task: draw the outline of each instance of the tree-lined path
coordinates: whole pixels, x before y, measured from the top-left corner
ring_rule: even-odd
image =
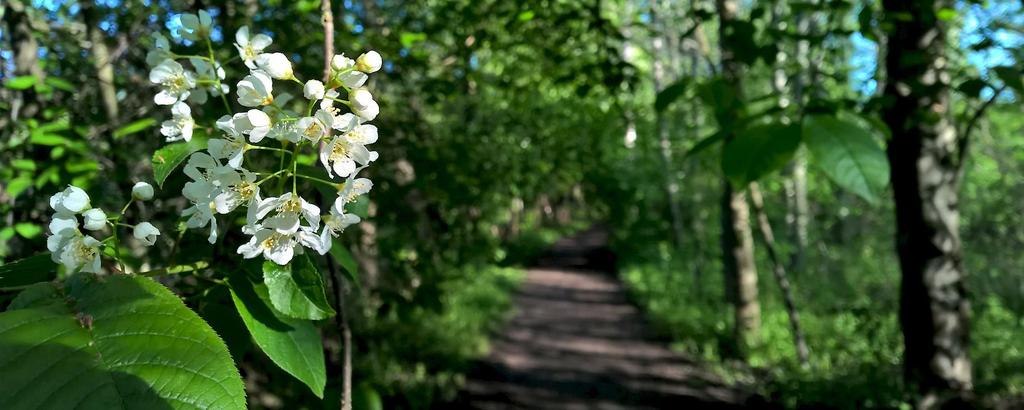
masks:
[[[614,256],[607,247],[607,231],[594,228],[561,240],[530,270],[514,300],[515,312],[501,333],[494,337],[491,352],[468,377],[467,385],[458,402],[463,409],[598,409],[739,408],[753,401],[750,394],[738,388],[726,385],[698,363],[670,350],[665,343],[655,338],[642,314],[629,300],[622,284],[613,276]]]

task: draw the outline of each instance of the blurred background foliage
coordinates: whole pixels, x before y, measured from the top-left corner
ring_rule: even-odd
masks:
[[[874,205],[831,184],[823,173],[808,169],[803,153],[785,170],[761,180],[768,217],[777,230],[777,248],[791,258],[791,279],[811,350],[810,365],[799,366],[777,287],[770,279],[762,280],[763,337],[746,366],[730,360],[726,347],[732,320],[722,294],[718,195],[722,181],[716,147],[689,156],[687,151],[716,130],[714,109],[698,92],[715,74],[717,32],[711,2],[502,0],[336,1],[336,51],[354,55],[373,48],[385,56],[385,68],[372,85],[380,105],[381,159],[370,171],[375,184],[367,222],[343,236],[359,264],[358,281],[349,284],[348,308],[355,338],[356,408],[424,409],[452,400],[472,359],[486,352],[488,333],[499,327],[524,264],[560,235],[599,220],[612,228],[620,271],[635,297],[679,348],[717,364],[722,373],[789,405],[824,403],[852,407],[893,407],[906,399],[900,381],[901,342],[897,318],[899,272],[893,244],[894,210],[886,198]],[[0,30],[0,259],[10,261],[44,250],[48,197],[69,182],[86,189],[108,208],[130,195],[131,181],[151,179],[150,153],[163,145],[145,63],[150,33],[174,29],[177,13],[207,8],[217,24],[213,37],[219,56],[231,57],[233,33],[244,24],[274,36],[273,50],[287,52],[300,73],[321,73],[323,58],[319,1],[6,0]],[[1024,125],[1016,91],[997,99],[977,132],[962,194],[963,235],[974,311],[972,352],[979,394],[997,399],[1024,393],[1024,287],[1023,185]],[[874,102],[876,3],[839,1],[744,3],[742,14],[748,22],[745,110],[794,121],[805,111],[870,111]],[[961,1],[954,11],[957,85],[967,83],[953,101],[961,111],[1005,82],[987,69],[1014,63],[1017,51],[1014,34],[1022,12],[1005,1],[984,7]],[[334,408],[339,374],[330,373],[328,398],[322,403],[250,345],[238,322],[226,293],[199,306],[188,298],[189,280],[175,284],[228,342],[246,380],[252,408]],[[122,250],[141,267],[179,254],[209,257],[231,252],[232,237],[222,249],[207,247],[203,232],[185,231],[182,250],[173,249],[175,227],[162,227],[161,247]],[[139,207],[141,220],[175,220],[183,207],[181,175],[171,175],[154,201]],[[327,323],[322,328],[332,370],[340,360],[335,329]],[[796,100],[775,87],[779,79],[803,79],[804,92]],[[794,182],[803,171],[806,207],[798,210]],[[767,273],[768,258],[758,245],[757,264]]]

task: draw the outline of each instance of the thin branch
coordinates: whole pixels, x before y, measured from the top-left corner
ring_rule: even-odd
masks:
[[[797,355],[801,365],[807,368],[809,359],[809,350],[799,322],[799,315],[796,309],[791,288],[785,268],[776,251],[773,231],[764,209],[763,197],[758,185],[755,181],[749,185],[749,192],[758,223],[760,233],[773,268],[773,273],[782,293],[785,306],[788,314]]]
[[[959,139],[957,143],[957,165],[961,170],[959,174],[962,174],[963,167],[969,148],[969,143],[971,134],[976,126],[987,110],[1008,87],[1004,84],[996,89],[991,97],[983,103],[969,120],[963,131],[959,134]]]
[[[331,8],[331,0],[322,0],[321,5],[322,21],[324,33],[324,70],[323,81],[326,85],[329,82],[331,73],[331,61],[334,54],[334,31],[333,14]]]

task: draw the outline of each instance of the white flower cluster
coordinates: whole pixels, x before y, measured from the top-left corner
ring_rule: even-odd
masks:
[[[218,236],[216,214],[228,214],[239,208],[246,208],[246,222],[241,231],[252,238],[236,250],[246,258],[262,257],[283,265],[308,248],[322,255],[328,251],[334,238],[346,228],[361,221],[359,217],[346,211],[345,206],[373,188],[368,178],[357,178],[357,174],[378,158],[378,153],[366,148],[378,140],[377,128],[369,123],[379,114],[379,106],[365,85],[370,74],[380,70],[383,58],[372,50],[354,60],[343,55],[332,57],[330,79],[325,83],[318,80],[303,81],[297,78],[287,54],[263,52],[273,41],[265,34],[252,35],[248,27],[242,27],[235,34],[235,47],[248,72],[235,86],[236,102],[246,109],[221,116],[214,124],[220,135],[209,140],[206,151],[192,154],[183,171],[192,180],[185,184],[182,194],[193,204],[183,212],[188,228],[209,228],[208,242],[215,243]],[[153,100],[158,104],[172,105],[172,119],[164,122],[161,132],[171,141],[179,139],[190,140],[195,122],[184,99],[194,99],[197,88],[212,83],[214,88],[204,90],[209,95],[220,95],[229,89],[221,83],[225,72],[212,56],[188,58],[197,73],[186,71],[174,60],[189,57],[173,54],[164,39],[151,53],[153,67],[149,78],[162,89]],[[302,197],[298,191],[297,177],[331,185],[339,192],[325,215],[321,208]],[[340,183],[300,173],[296,165],[303,148],[316,151],[329,179],[344,178]],[[209,42],[210,22],[208,15],[201,11],[197,18],[182,16],[183,36],[189,32],[189,40]],[[247,153],[253,151],[276,153],[281,158],[276,169],[255,171],[244,167]],[[279,89],[290,84],[300,85],[306,102],[304,114],[289,110],[290,96]],[[276,180],[281,194],[264,198],[263,183]],[[348,107],[344,114],[337,105]],[[199,67],[205,64],[207,77]]]
[[[101,257],[100,246],[109,239],[116,239],[116,235],[101,241],[80,231],[78,216],[82,217],[81,227],[89,231],[99,231],[109,224],[116,230],[120,217],[108,218],[106,213],[100,208],[91,208],[89,195],[81,188],[69,185],[65,190],[50,197],[49,204],[54,212],[49,226],[50,234],[47,240],[47,247],[54,262],[62,264],[69,273],[76,271],[98,273],[101,267]],[[133,226],[133,236],[147,246],[153,245],[160,234],[159,230],[149,222],[142,222]],[[147,200],[153,197],[153,186],[144,182],[138,182],[132,189],[133,200]]]

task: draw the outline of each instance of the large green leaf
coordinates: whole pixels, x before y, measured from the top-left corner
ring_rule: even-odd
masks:
[[[270,261],[265,262],[263,266],[264,281],[269,291],[270,300],[275,309],[292,318],[318,320],[332,317],[336,313],[328,301],[322,276],[306,254],[295,256],[289,265],[279,265]]]
[[[207,139],[198,135],[194,135],[191,141],[174,143],[168,145],[154,152],[152,159],[154,178],[160,187],[172,172],[193,153],[206,148],[207,146]]]
[[[50,253],[41,253],[39,254],[5,264],[0,266],[0,288],[8,288],[28,285],[53,279],[56,273],[57,267],[52,261]]]
[[[657,94],[655,104],[655,110],[658,112],[662,112],[682,95],[688,87],[689,81],[684,78],[666,87]]]
[[[806,118],[803,124],[803,139],[809,150],[816,166],[824,171],[835,183],[872,203],[876,203],[883,194],[889,181],[889,165],[886,155],[871,133],[856,123],[829,115],[814,115]]]
[[[320,336],[312,322],[287,317],[271,307],[269,293],[266,285],[253,283],[241,275],[230,275],[229,282],[233,301],[246,327],[252,335],[256,343],[275,364],[307,385],[313,393],[322,398],[326,382],[326,368]]]
[[[246,404],[243,383],[224,344],[210,328],[176,296],[163,286],[145,277],[120,275],[107,277],[77,275],[64,284],[42,283],[29,287],[12,302],[9,311],[0,314],[0,394],[5,409],[72,408],[81,409],[183,409],[206,408],[244,409]]]
[[[725,144],[722,155],[722,168],[724,173],[735,186],[742,187],[768,174],[783,168],[791,159],[800,145],[801,139],[799,127],[794,125],[770,124],[752,126],[736,134],[732,140]]]

